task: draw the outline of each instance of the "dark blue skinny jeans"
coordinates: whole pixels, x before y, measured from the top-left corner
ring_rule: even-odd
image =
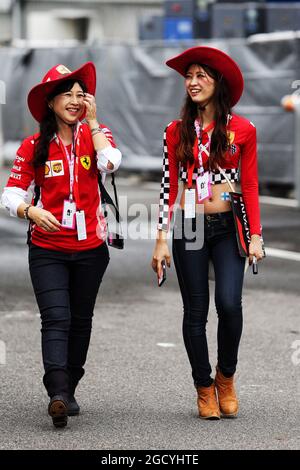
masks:
[[[86,360],[91,334],[93,312],[98,290],[109,261],[108,246],[104,243],[95,249],[71,253],[49,250],[31,244],[29,250],[29,266],[31,278],[41,317],[42,349],[43,362],[45,371],[44,384],[50,397],[60,393],[73,394],[77,384],[84,373],[83,367]]]
[[[217,335],[218,349],[217,356],[218,366],[223,374],[228,377],[235,373],[238,356],[238,351],[242,330],[242,290],[244,273],[245,259],[239,256],[232,212],[204,215],[204,242],[202,247],[195,250],[187,249],[187,242],[191,247],[191,241],[183,237],[176,240],[173,234],[173,257],[183,301],[184,316],[183,321],[183,337],[192,370],[192,375],[195,386],[208,386],[212,384],[211,374],[212,370],[209,360],[206,332],[206,328],[209,306],[209,284],[208,280],[209,268],[209,261],[211,260],[214,268],[215,276],[215,302],[218,318],[218,328]],[[177,211],[175,224],[184,224],[184,211]]]

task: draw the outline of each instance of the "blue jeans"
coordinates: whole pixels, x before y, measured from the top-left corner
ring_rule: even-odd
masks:
[[[50,397],[59,393],[73,394],[77,384],[84,373],[83,366],[86,360],[90,340],[93,312],[98,290],[109,261],[108,246],[104,243],[95,249],[71,253],[49,250],[31,244],[29,250],[29,266],[32,283],[39,308],[41,317],[42,349],[43,362],[45,371],[44,384]]]
[[[209,260],[212,261],[215,273],[215,302],[218,318],[218,330],[217,334],[218,350],[218,366],[223,374],[228,377],[235,373],[238,355],[238,349],[242,331],[242,293],[245,259],[239,256],[232,212],[204,215],[204,242],[202,248],[194,250],[186,249],[188,243],[192,243],[185,238],[177,239],[173,236],[173,257],[183,301],[184,316],[183,321],[183,337],[192,370],[192,375],[195,386],[210,386],[213,381],[210,375],[212,371],[209,359],[206,332],[206,328],[209,306],[209,284],[208,280]],[[184,224],[184,211],[178,211],[175,224]]]

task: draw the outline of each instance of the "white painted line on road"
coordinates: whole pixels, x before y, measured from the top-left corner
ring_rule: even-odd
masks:
[[[0,365],[6,365],[6,343],[2,340],[0,340]]]
[[[159,191],[160,189],[160,187],[161,183],[159,182],[156,183],[152,182],[148,182],[143,185],[144,188],[152,191]]]
[[[135,190],[144,190],[159,191],[161,183],[161,181],[160,180],[156,182],[152,181],[143,181],[138,177],[134,177],[128,178],[118,177],[118,185],[126,187],[131,187],[136,186]]]
[[[175,347],[175,344],[173,343],[157,343],[157,346],[168,348],[173,347]]]
[[[260,196],[259,199],[261,203],[265,204],[281,206],[297,208],[298,206],[299,208],[297,200],[293,199],[283,198],[267,196]]]
[[[300,253],[291,251],[278,249],[274,248],[266,248],[266,255],[272,257],[283,259],[291,260],[296,261],[300,261]]]

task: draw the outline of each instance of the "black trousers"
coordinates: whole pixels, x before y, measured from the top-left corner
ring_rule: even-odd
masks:
[[[231,212],[226,212],[204,216],[204,242],[202,247],[194,250],[186,248],[192,244],[184,236],[179,239],[173,238],[173,257],[183,301],[184,312],[183,323],[183,332],[184,342],[192,369],[193,380],[196,386],[209,386],[213,381],[210,375],[212,370],[209,360],[206,332],[206,328],[209,306],[209,284],[208,279],[209,261],[212,261],[215,273],[215,302],[218,318],[218,330],[217,334],[218,348],[218,365],[221,371],[225,376],[229,377],[235,373],[237,363],[239,343],[242,331],[242,291],[245,261],[238,252],[233,216]],[[184,224],[184,211],[177,211],[175,224]]]
[[[56,394],[73,394],[76,386],[83,375],[91,334],[93,312],[97,294],[104,274],[109,262],[108,246],[104,243],[95,249],[72,253],[67,253],[41,248],[31,243],[29,250],[29,266],[31,278],[41,317],[42,353],[45,372],[43,381],[50,397]]]

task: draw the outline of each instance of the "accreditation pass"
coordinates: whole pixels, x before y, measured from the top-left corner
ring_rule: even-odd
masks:
[[[62,227],[70,229],[74,229],[75,227],[75,218],[76,206],[75,202],[73,202],[69,200],[65,200],[64,202],[63,209],[62,223]]]
[[[79,241],[87,239],[86,228],[85,218],[85,214],[83,210],[79,210],[81,211],[76,211],[76,219],[77,233],[78,239]]]
[[[184,217],[187,218],[195,218],[195,194],[195,189],[193,188],[189,189],[185,189],[185,194],[184,213]]]

